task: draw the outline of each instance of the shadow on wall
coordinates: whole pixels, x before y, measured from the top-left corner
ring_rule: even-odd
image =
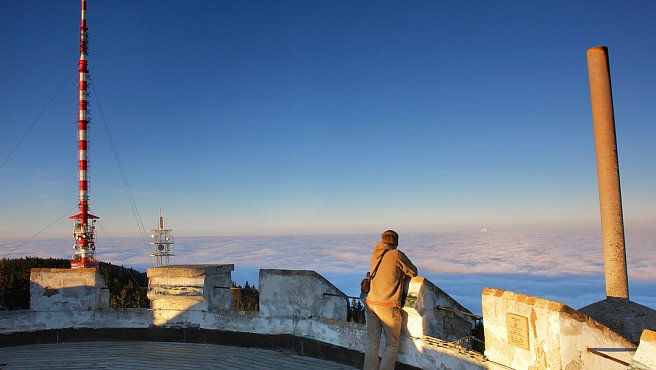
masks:
[[[30,309],[34,311],[72,311],[105,310],[109,309],[109,292],[97,268],[80,269],[33,268],[30,274]]]

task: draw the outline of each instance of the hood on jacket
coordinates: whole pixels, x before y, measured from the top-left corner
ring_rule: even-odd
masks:
[[[392,250],[397,249],[397,246],[387,243],[383,242],[379,242],[376,246],[373,251],[373,256],[377,258],[380,257],[385,250]]]

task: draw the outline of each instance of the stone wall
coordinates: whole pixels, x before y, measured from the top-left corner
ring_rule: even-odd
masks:
[[[367,337],[364,325],[345,322],[347,297],[325,278],[313,271],[297,270],[260,270],[260,312],[239,312],[229,311],[232,265],[192,265],[188,266],[171,266],[148,269],[151,309],[108,310],[108,292],[96,269],[33,269],[31,279],[31,310],[0,311],[0,333],[4,334],[73,328],[106,329],[168,327],[196,328],[226,332],[283,335],[305,338],[363,353]],[[644,330],[637,352],[635,345],[591,318],[560,303],[497,289],[484,288],[482,301],[485,323],[486,357],[453,342],[469,335],[474,319],[466,315],[435,309],[439,306],[466,312],[465,308],[428,280],[418,277],[408,281],[402,315],[404,319],[398,361],[426,369],[545,369],[623,369],[630,363],[632,369],[656,369],[656,333],[650,330]],[[627,364],[623,365],[606,357],[611,357]]]
[[[404,304],[404,311],[407,315],[407,323],[406,328],[408,336],[423,338],[427,336],[448,341],[454,341],[470,336],[476,321],[473,317],[451,311],[440,310],[439,307],[470,313],[468,310],[431,282],[423,277],[415,277],[409,281],[405,290],[407,292]]]
[[[153,311],[149,309],[111,309],[107,310],[86,310],[82,311],[76,310],[36,311],[28,310],[0,311],[0,334],[7,334],[21,332],[27,332],[71,328],[89,328],[93,329],[106,328],[147,328],[153,326]]]
[[[149,279],[148,294],[153,312],[155,326],[199,326],[203,312],[230,310],[231,306],[231,273],[234,269],[234,265],[230,264],[212,265],[176,265],[148,268],[147,275]]]
[[[260,315],[267,317],[294,317],[305,318],[314,317],[345,321],[347,316],[348,297],[322,276],[313,271],[303,270],[293,270],[261,269],[259,273],[259,299]]]
[[[639,345],[636,353],[629,367],[632,370],[656,370],[656,331],[648,330],[644,330],[641,336]]]
[[[445,292],[428,280],[421,276],[406,280],[404,305],[402,311],[403,323],[401,344],[399,350],[399,359],[406,363],[411,363],[423,368],[441,368],[454,369],[467,364],[475,368],[485,361],[483,357],[470,350],[470,337],[476,321],[473,317],[450,311],[440,310],[438,306],[469,313],[467,309],[462,306]],[[453,354],[454,350],[458,352],[457,356]]]
[[[635,345],[611,330],[579,312],[561,303],[498,289],[484,288],[482,297],[483,313],[485,324],[485,354],[489,360],[517,369],[626,369],[626,366],[602,356],[609,356],[629,364],[635,352]]]
[[[36,271],[34,298],[40,310],[0,311],[0,334],[66,329],[118,329],[131,328],[146,329],[154,327],[171,328],[193,328],[240,333],[287,335],[309,339],[362,353],[366,343],[366,330],[364,325],[346,322],[347,296],[315,271],[295,270],[260,270],[260,312],[240,312],[230,311],[230,290],[222,288],[230,286],[233,265],[192,265],[188,266],[171,266],[148,269],[149,293],[152,309],[89,309],[89,304],[53,304],[59,308],[48,310],[47,291],[41,283],[57,280],[60,286],[86,286],[90,295],[107,291],[102,280],[86,280],[86,285],[66,283],[59,271]],[[414,367],[470,370],[491,368],[481,355],[449,342],[454,338],[466,334],[471,323],[462,318],[443,318],[444,313],[435,310],[434,305],[448,305],[453,308],[466,310],[449,296],[427,280],[417,277],[409,285],[409,296],[403,309],[404,326],[398,360]],[[87,270],[73,270],[73,276],[80,275],[75,271],[86,271],[83,275],[90,279],[98,272]],[[92,281],[96,286],[95,290],[88,287]],[[461,321],[467,325],[452,324]]]
[[[34,311],[67,311],[104,310],[109,308],[109,292],[97,268],[75,269],[41,268],[32,268],[30,275],[30,308]]]

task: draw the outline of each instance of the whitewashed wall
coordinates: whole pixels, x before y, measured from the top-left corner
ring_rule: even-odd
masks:
[[[106,288],[105,283],[97,268],[77,269],[33,268],[30,275],[30,308],[35,311],[54,310],[101,310],[109,308],[109,292]]]
[[[260,270],[260,311],[243,313],[220,309],[230,302],[229,290],[222,290],[218,296],[207,296],[214,285],[225,283],[217,275],[227,274],[228,280],[233,265],[223,267],[177,266],[172,270],[148,270],[151,278],[149,296],[153,300],[152,309],[89,309],[87,304],[48,305],[54,285],[44,297],[43,281],[52,281],[52,277],[42,276],[35,280],[37,304],[30,310],[0,312],[0,334],[71,328],[146,328],[155,326],[170,327],[196,327],[204,329],[263,334],[288,334],[312,339],[364,353],[367,329],[363,325],[346,322],[346,296],[327,280],[314,271]],[[404,327],[398,360],[407,364],[428,369],[438,368],[467,370],[494,368],[481,356],[464,348],[451,345],[445,340],[429,342],[411,334],[429,332],[434,335],[440,335],[434,328],[444,325],[430,322],[436,319],[432,307],[437,301],[462,307],[427,280],[417,278],[414,287],[419,294],[419,305],[404,308]],[[104,282],[94,280],[77,282],[87,290],[79,290],[68,281],[60,280],[58,284],[71,288],[80,302],[85,300],[83,292],[102,292],[107,290],[87,288],[92,281],[104,288]],[[413,328],[408,328],[408,314],[416,317]],[[55,275],[74,270],[50,271]],[[191,293],[185,296],[179,292]],[[214,269],[209,274],[207,268]]]
[[[485,355],[491,360],[516,369],[565,369],[569,370],[588,369],[626,369],[626,366],[589,352],[588,347],[629,363],[635,352],[635,345],[596,321],[561,303],[498,289],[485,288],[482,295],[483,314],[485,322],[485,338],[486,346]]]
[[[656,370],[656,331],[646,329],[642,333],[637,351],[630,365],[630,369],[635,370]]]

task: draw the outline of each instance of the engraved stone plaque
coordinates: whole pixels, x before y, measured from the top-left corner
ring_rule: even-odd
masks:
[[[509,344],[529,351],[529,337],[528,318],[518,315],[510,313],[507,313],[506,318],[507,329],[508,339]]]

